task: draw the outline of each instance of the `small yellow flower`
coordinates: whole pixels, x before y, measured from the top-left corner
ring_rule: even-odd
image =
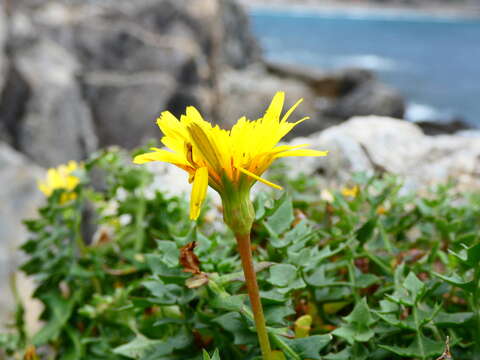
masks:
[[[381,206],[378,206],[376,210],[376,214],[381,215],[383,215],[387,213],[388,211],[384,206],[380,205]]]
[[[348,188],[346,187],[341,190],[342,195],[346,197],[352,197],[354,198],[358,196],[359,191],[359,187],[356,185],[351,188]]]
[[[152,161],[162,161],[171,163],[188,172],[189,176],[189,183],[193,183],[190,207],[190,219],[198,218],[201,206],[205,198],[208,185],[218,192],[224,201],[224,206],[229,203],[225,198],[234,193],[247,194],[255,182],[259,181],[277,189],[282,188],[260,177],[275,160],[282,157],[303,156],[326,156],[328,152],[305,149],[299,149],[308,145],[291,146],[287,145],[277,145],[279,141],[297,125],[308,118],[304,118],[292,123],[286,121],[302,100],[300,100],[282,116],[285,94],[279,91],[274,97],[264,116],[256,121],[251,121],[243,117],[229,130],[224,130],[205,121],[194,107],[187,107],[186,112],[179,120],[168,111],[162,113],[157,123],[164,135],[162,142],[170,151],[156,148],[152,148],[153,152],[146,153],[135,157],[133,162],[140,164]],[[238,198],[230,201],[240,202]]]
[[[296,320],[294,325],[295,335],[296,338],[303,338],[308,337],[311,330],[312,322],[313,321],[311,316],[307,314],[300,317]]]
[[[64,202],[75,199],[77,195],[72,192],[79,183],[81,179],[71,174],[79,168],[79,164],[74,161],[69,161],[67,164],[58,166],[57,168],[51,168],[47,171],[47,175],[44,181],[40,181],[38,184],[39,189],[48,197],[51,196],[54,191],[58,189],[63,189],[66,191],[61,198],[61,202]]]

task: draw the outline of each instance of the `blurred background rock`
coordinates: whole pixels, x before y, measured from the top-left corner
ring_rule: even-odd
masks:
[[[27,236],[20,220],[34,215],[43,198],[36,188],[36,179],[44,175],[44,168],[72,160],[80,160],[96,149],[111,145],[133,148],[161,136],[153,121],[166,108],[179,116],[188,105],[194,105],[212,122],[228,127],[243,114],[253,119],[260,117],[274,93],[279,90],[286,91],[288,106],[303,96],[305,100],[296,115],[300,118],[306,115],[312,117],[293,135],[307,136],[356,116],[373,115],[403,119],[405,111],[405,101],[399,91],[381,82],[372,71],[354,68],[331,71],[292,65],[265,59],[250,27],[248,14],[236,0],[4,0],[0,6],[0,180],[2,184],[0,194],[0,324],[4,324],[12,307],[7,280],[18,264],[17,247]],[[331,150],[333,156],[322,168],[309,163],[310,171],[343,180],[351,170],[374,170],[380,167],[409,176],[424,164],[438,163],[441,168],[432,165],[421,176],[443,180],[460,172],[471,179],[477,174],[479,152],[476,132],[469,132],[471,141],[457,135],[433,141],[414,125],[380,117],[357,118],[306,140]],[[398,152],[391,151],[389,142],[376,143],[379,138],[390,139],[393,133],[410,142],[393,141],[395,151],[422,144],[421,155],[406,163],[398,160]],[[452,127],[431,123],[429,132],[437,134],[469,128],[459,119]],[[467,156],[464,166],[456,160]],[[23,281],[18,287],[29,287]]]

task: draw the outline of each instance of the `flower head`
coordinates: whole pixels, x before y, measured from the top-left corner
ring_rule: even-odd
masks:
[[[48,197],[57,189],[63,189],[66,191],[61,198],[61,202],[65,202],[72,199],[76,198],[76,194],[71,191],[80,183],[80,179],[74,175],[71,174],[80,167],[76,161],[69,161],[67,164],[61,165],[56,168],[51,168],[47,171],[47,175],[44,181],[40,181],[38,184],[39,189]]]
[[[342,195],[346,197],[350,197],[354,198],[358,195],[360,190],[357,184],[351,188],[346,187],[341,190]]]
[[[224,201],[226,196],[233,191],[247,193],[255,182],[259,181],[278,189],[282,188],[260,177],[276,159],[284,157],[299,156],[325,156],[328,152],[305,149],[300,149],[308,145],[291,146],[287,145],[277,145],[279,141],[297,125],[308,118],[304,118],[296,122],[286,122],[289,117],[302,100],[293,105],[282,117],[285,93],[277,92],[263,117],[255,121],[251,121],[243,117],[229,130],[222,129],[218,126],[213,126],[202,118],[199,112],[193,107],[187,107],[186,114],[181,116],[180,121],[168,111],[162,113],[157,123],[164,135],[162,142],[170,151],[164,149],[152,148],[153,152],[146,153],[135,157],[134,162],[140,164],[152,161],[163,161],[171,163],[185,170],[189,175],[189,182],[193,183],[190,210],[190,219],[196,219],[199,215],[201,205],[205,198],[208,185],[217,191]]]

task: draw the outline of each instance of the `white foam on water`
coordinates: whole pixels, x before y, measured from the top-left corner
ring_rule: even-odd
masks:
[[[405,119],[410,121],[415,122],[438,120],[444,119],[446,116],[446,114],[433,107],[429,105],[416,103],[412,102],[407,105],[405,113]]]
[[[395,60],[373,54],[358,54],[360,55],[344,56],[338,57],[336,60],[336,64],[340,67],[357,67],[377,71],[391,71],[398,70],[399,66]]]

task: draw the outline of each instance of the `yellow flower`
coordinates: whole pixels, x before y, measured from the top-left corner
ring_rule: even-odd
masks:
[[[356,185],[351,188],[343,188],[341,191],[342,195],[346,197],[357,197],[357,196],[359,192],[359,187]]]
[[[67,192],[63,194],[61,198],[61,202],[65,202],[76,198],[76,194],[70,192],[78,185],[80,181],[78,177],[71,174],[80,167],[75,161],[70,161],[65,165],[61,165],[56,168],[51,168],[47,171],[47,175],[45,180],[38,183],[39,188],[48,198],[56,189],[63,189]]]
[[[256,121],[251,121],[243,117],[229,130],[222,129],[218,126],[213,126],[202,118],[199,112],[193,107],[187,107],[186,112],[179,120],[168,111],[162,113],[157,123],[164,135],[162,142],[170,151],[156,148],[152,148],[153,152],[146,153],[135,157],[134,162],[140,164],[152,161],[162,161],[172,163],[189,173],[189,182],[193,183],[190,208],[190,219],[196,219],[199,215],[201,206],[205,198],[208,185],[217,191],[225,202],[225,197],[234,192],[245,194],[257,180],[275,188],[282,188],[260,177],[275,160],[282,157],[301,156],[325,156],[328,152],[305,149],[299,149],[308,145],[291,146],[287,145],[277,146],[278,142],[297,125],[308,118],[304,118],[292,123],[286,121],[302,100],[300,100],[282,116],[285,93],[279,91],[274,97],[264,116]]]

